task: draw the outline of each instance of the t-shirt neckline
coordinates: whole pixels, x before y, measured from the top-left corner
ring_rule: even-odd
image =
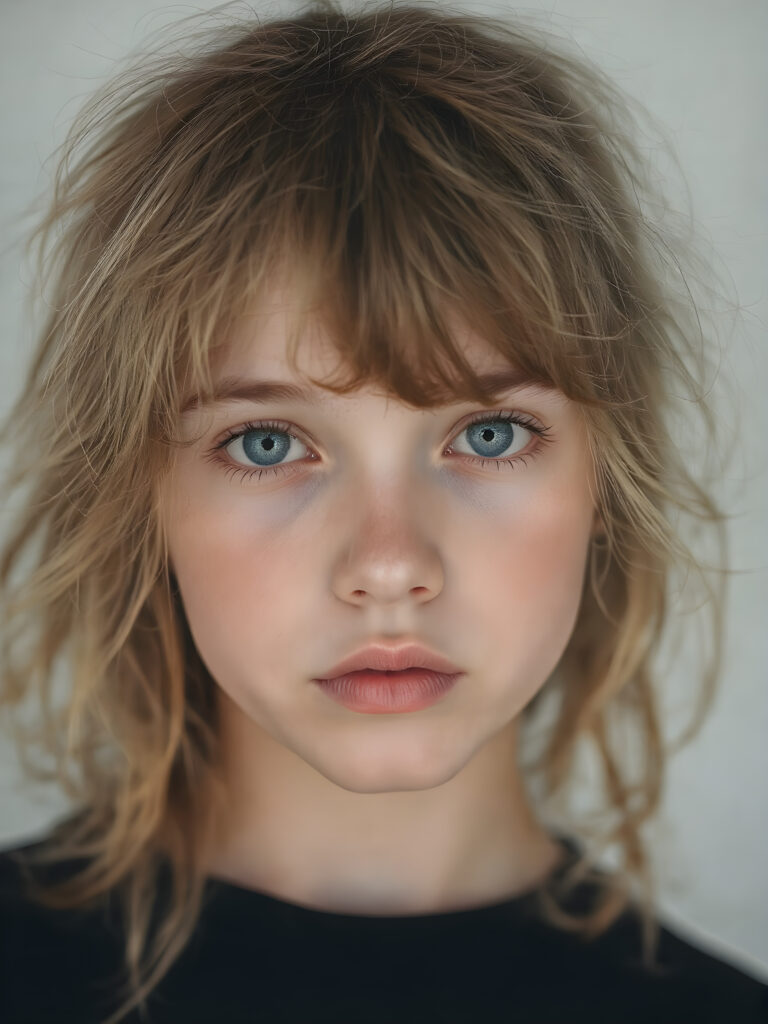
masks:
[[[254,888],[211,875],[206,878],[204,896],[206,904],[215,903],[230,910],[236,904],[241,910],[258,909],[292,924],[346,923],[366,927],[374,924],[380,927],[408,926],[417,927],[437,923],[444,925],[525,913],[535,906],[542,889],[560,881],[564,875],[582,855],[581,847],[572,837],[554,832],[551,837],[564,849],[564,855],[544,881],[509,898],[458,909],[413,914],[381,915],[333,912],[284,898],[260,889]]]

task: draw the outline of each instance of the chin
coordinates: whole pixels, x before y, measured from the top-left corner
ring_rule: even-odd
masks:
[[[449,781],[464,767],[464,763],[457,763],[455,756],[449,761],[444,758],[425,759],[422,752],[410,762],[401,749],[393,746],[382,754],[373,754],[369,749],[364,756],[357,753],[348,762],[341,764],[336,760],[333,764],[310,762],[328,781],[349,792],[361,793],[374,793],[420,791],[432,789]]]

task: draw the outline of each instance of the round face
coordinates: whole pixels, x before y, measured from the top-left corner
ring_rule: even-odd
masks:
[[[330,379],[338,367],[338,355],[320,336],[300,349],[300,377],[292,375],[287,361],[285,308],[278,297],[257,316],[244,316],[223,347],[214,373],[219,389],[242,394],[184,412],[179,435],[196,443],[180,450],[163,484],[162,508],[171,561],[194,642],[218,687],[223,727],[254,751],[261,745],[289,753],[341,788],[361,793],[426,789],[450,780],[494,737],[509,727],[549,677],[571,636],[579,606],[591,533],[596,524],[585,430],[576,406],[557,391],[517,384],[494,407],[462,402],[423,412],[366,389],[343,397],[309,386],[304,378]],[[314,680],[369,643],[400,645],[420,642],[463,670],[456,684],[433,705],[402,713],[364,713],[337,703]],[[467,329],[461,335],[474,366],[485,373],[511,369]],[[276,381],[308,388],[306,397],[258,397],[255,382]]]

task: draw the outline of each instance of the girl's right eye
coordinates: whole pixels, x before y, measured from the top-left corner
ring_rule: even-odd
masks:
[[[277,460],[286,455],[290,446],[290,440],[286,442],[282,438],[286,437],[304,444],[289,428],[292,425],[277,421],[261,421],[256,423],[247,423],[228,434],[211,449],[206,458],[217,465],[223,465],[228,475],[248,479],[265,474],[278,473],[290,473],[293,463],[278,464]],[[246,457],[266,459],[265,465],[248,467],[242,464],[233,464],[232,459],[223,457],[221,453],[235,442],[241,440]],[[317,456],[313,456],[311,461],[316,461]],[[269,465],[270,460],[275,464]]]
[[[293,439],[303,446],[308,447],[291,429],[292,425],[279,421],[261,421],[254,423],[250,422],[227,434],[205,457],[215,464],[224,466],[228,474],[247,479],[273,473],[291,473],[293,464],[298,470],[302,463],[298,459],[285,464],[278,461],[287,455]],[[551,443],[550,428],[543,426],[527,415],[513,412],[501,411],[492,413],[484,412],[478,413],[458,432],[470,434],[473,438],[469,443],[480,448],[491,449],[484,455],[473,456],[461,454],[471,462],[508,469],[541,453],[547,443]],[[499,456],[516,441],[520,428],[537,438],[537,442],[529,451],[503,458],[488,457],[494,455]],[[253,465],[233,464],[232,457],[224,458],[221,453],[236,441],[242,441],[242,448],[246,458],[266,460],[261,466]],[[311,461],[317,461],[317,456],[312,455]],[[453,450],[453,443],[445,451]]]

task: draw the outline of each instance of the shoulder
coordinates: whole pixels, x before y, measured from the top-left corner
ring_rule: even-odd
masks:
[[[84,866],[84,861],[77,859],[59,859],[51,862],[37,861],[38,855],[46,851],[50,841],[50,835],[24,844],[0,850],[0,901],[6,913],[24,916],[34,916],[40,913],[46,916],[54,912],[38,904],[34,897],[33,888],[35,883],[49,886],[65,882]]]
[[[727,1021],[733,1024],[768,1024],[768,983],[718,953],[662,917],[657,917],[658,939],[652,965],[645,965],[642,956],[642,924],[639,911],[631,906],[603,935],[590,942],[575,942],[574,969],[582,969],[581,984],[594,993],[590,1011],[597,1020],[608,1020],[612,1011],[621,1009],[622,1020],[678,1023],[683,1020],[696,1020],[698,1024],[714,1024]],[[569,950],[574,953],[571,939]]]
[[[659,957],[662,967],[661,980],[672,986],[676,985],[687,998],[697,1000],[705,1007],[715,1006],[718,1001],[729,1020],[768,1021],[768,984],[730,959],[701,944],[700,940],[686,937],[677,927],[667,922],[660,925]]]
[[[69,880],[87,865],[86,858],[58,859],[50,861],[38,860],[38,855],[48,850],[50,835],[28,843],[0,850],[0,906],[3,912],[1,933],[5,941],[12,925],[25,929],[48,929],[54,932],[67,932],[74,927],[83,938],[103,927],[108,929],[113,922],[111,913],[115,905],[108,897],[87,906],[60,909],[47,905],[37,898],[36,886],[47,887],[58,885]]]
[[[121,943],[105,905],[94,908],[57,909],[43,905],[33,895],[31,883],[54,884],[67,880],[82,864],[74,859],[47,865],[32,864],[28,855],[39,852],[45,840],[0,851],[0,990],[3,994],[4,1020],[13,1021],[29,1020],[90,1021],[100,1005],[100,993],[91,987],[95,977],[116,977],[121,967]]]
[[[632,898],[622,913],[604,932],[591,938],[556,928],[537,913],[534,929],[540,936],[549,961],[560,963],[563,977],[569,979],[578,1005],[590,1006],[591,1020],[620,1020],[625,1024],[631,1022],[696,1020],[698,1024],[728,1022],[748,1024],[768,1024],[768,968],[761,978],[674,923],[658,907],[653,922],[656,932],[650,965],[644,960],[644,918],[640,907]],[[604,868],[597,868],[592,877],[582,881],[565,901],[565,909],[580,917],[597,909],[606,890],[619,883],[616,875]],[[580,841],[562,835],[558,836],[569,853],[555,879],[579,858]]]

